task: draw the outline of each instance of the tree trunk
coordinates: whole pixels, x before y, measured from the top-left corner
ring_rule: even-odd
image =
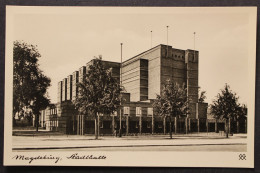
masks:
[[[174,119],[175,135],[176,135],[178,131],[177,130],[178,126],[177,128],[178,124],[177,122],[178,120],[176,115]]]
[[[216,118],[215,121],[215,133],[218,133],[218,123]]]
[[[113,136],[115,132],[115,118],[113,114],[112,116],[112,132]]]
[[[98,118],[96,114],[95,116],[95,138],[97,141],[98,137]]]
[[[225,126],[226,132],[226,138],[228,138],[229,130],[229,122],[228,124],[229,120],[227,118],[226,120]]]
[[[169,130],[170,134],[170,139],[172,139],[172,120],[170,115],[169,119],[170,127],[169,126],[170,130],[169,128],[170,132]]]

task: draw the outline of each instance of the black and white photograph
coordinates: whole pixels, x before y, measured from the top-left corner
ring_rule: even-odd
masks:
[[[5,69],[5,114],[4,165],[104,166],[147,166],[180,167],[231,167],[254,168],[254,162],[255,79],[256,43],[256,7],[66,7],[6,6],[6,46]]]

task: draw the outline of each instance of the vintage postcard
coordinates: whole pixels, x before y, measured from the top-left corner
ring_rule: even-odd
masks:
[[[85,166],[138,166],[161,167],[223,167],[254,168],[255,73],[256,51],[256,7],[74,7],[6,6],[5,102],[4,143],[4,165]]]

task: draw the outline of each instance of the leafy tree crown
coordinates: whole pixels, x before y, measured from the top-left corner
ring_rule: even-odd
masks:
[[[181,86],[177,83],[173,83],[169,80],[167,80],[165,84],[162,86],[162,90],[161,95],[157,95],[155,100],[153,104],[153,107],[156,109],[154,110],[160,114],[158,115],[165,116],[169,116],[173,117],[180,116],[186,116],[189,114],[188,101],[187,95],[187,91],[184,84]]]
[[[225,84],[224,88],[218,93],[215,100],[213,100],[213,102],[211,106],[211,112],[217,120],[218,119],[237,119],[240,117],[245,116],[247,110],[245,104],[244,106],[239,104],[238,101],[239,98],[236,93],[231,90],[229,85],[227,84]]]
[[[13,114],[21,111],[24,107],[32,109],[33,114],[39,115],[40,109],[44,109],[49,104],[49,100],[47,94],[47,90],[50,85],[50,78],[44,75],[42,70],[40,70],[39,66],[38,61],[41,56],[36,46],[28,44],[24,42],[20,41],[15,41],[13,45]]]
[[[81,115],[88,115],[91,111],[94,115],[102,113],[103,114],[111,114],[118,109],[121,99],[121,93],[122,89],[121,88],[118,80],[112,76],[112,69],[105,69],[102,63],[103,62],[101,57],[93,59],[90,64],[87,68],[86,76],[83,77],[83,81],[78,84],[79,89],[79,93],[74,103],[76,108]]]

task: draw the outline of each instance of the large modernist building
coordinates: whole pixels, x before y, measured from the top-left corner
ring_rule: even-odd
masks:
[[[213,119],[207,119],[207,111],[208,103],[198,103],[198,92],[199,86],[198,82],[199,66],[199,52],[194,50],[184,50],[176,49],[171,46],[163,45],[158,45],[127,60],[122,63],[102,61],[105,68],[112,68],[112,75],[120,81],[125,89],[124,98],[121,109],[122,113],[121,126],[123,134],[128,135],[140,133],[165,133],[169,132],[169,120],[156,114],[153,109],[152,104],[157,94],[161,94],[163,84],[169,79],[173,82],[182,85],[184,84],[187,89],[187,95],[190,101],[189,103],[190,113],[188,117],[182,118],[174,118],[173,131],[176,133],[183,133],[203,131],[216,131],[224,128],[223,122],[217,122]],[[42,111],[41,121],[41,125],[46,127],[49,130],[54,130],[61,131],[67,134],[77,134],[81,135],[94,133],[94,116],[90,115],[86,115],[82,116],[78,115],[72,103],[78,93],[77,83],[83,81],[83,76],[87,73],[88,67],[93,61],[92,60],[62,80],[58,84],[58,101],[55,106],[50,107]],[[99,135],[114,134],[115,130],[118,130],[120,125],[119,116],[119,111],[112,115],[100,115],[99,122],[100,128]],[[44,115],[48,114],[48,118]]]

